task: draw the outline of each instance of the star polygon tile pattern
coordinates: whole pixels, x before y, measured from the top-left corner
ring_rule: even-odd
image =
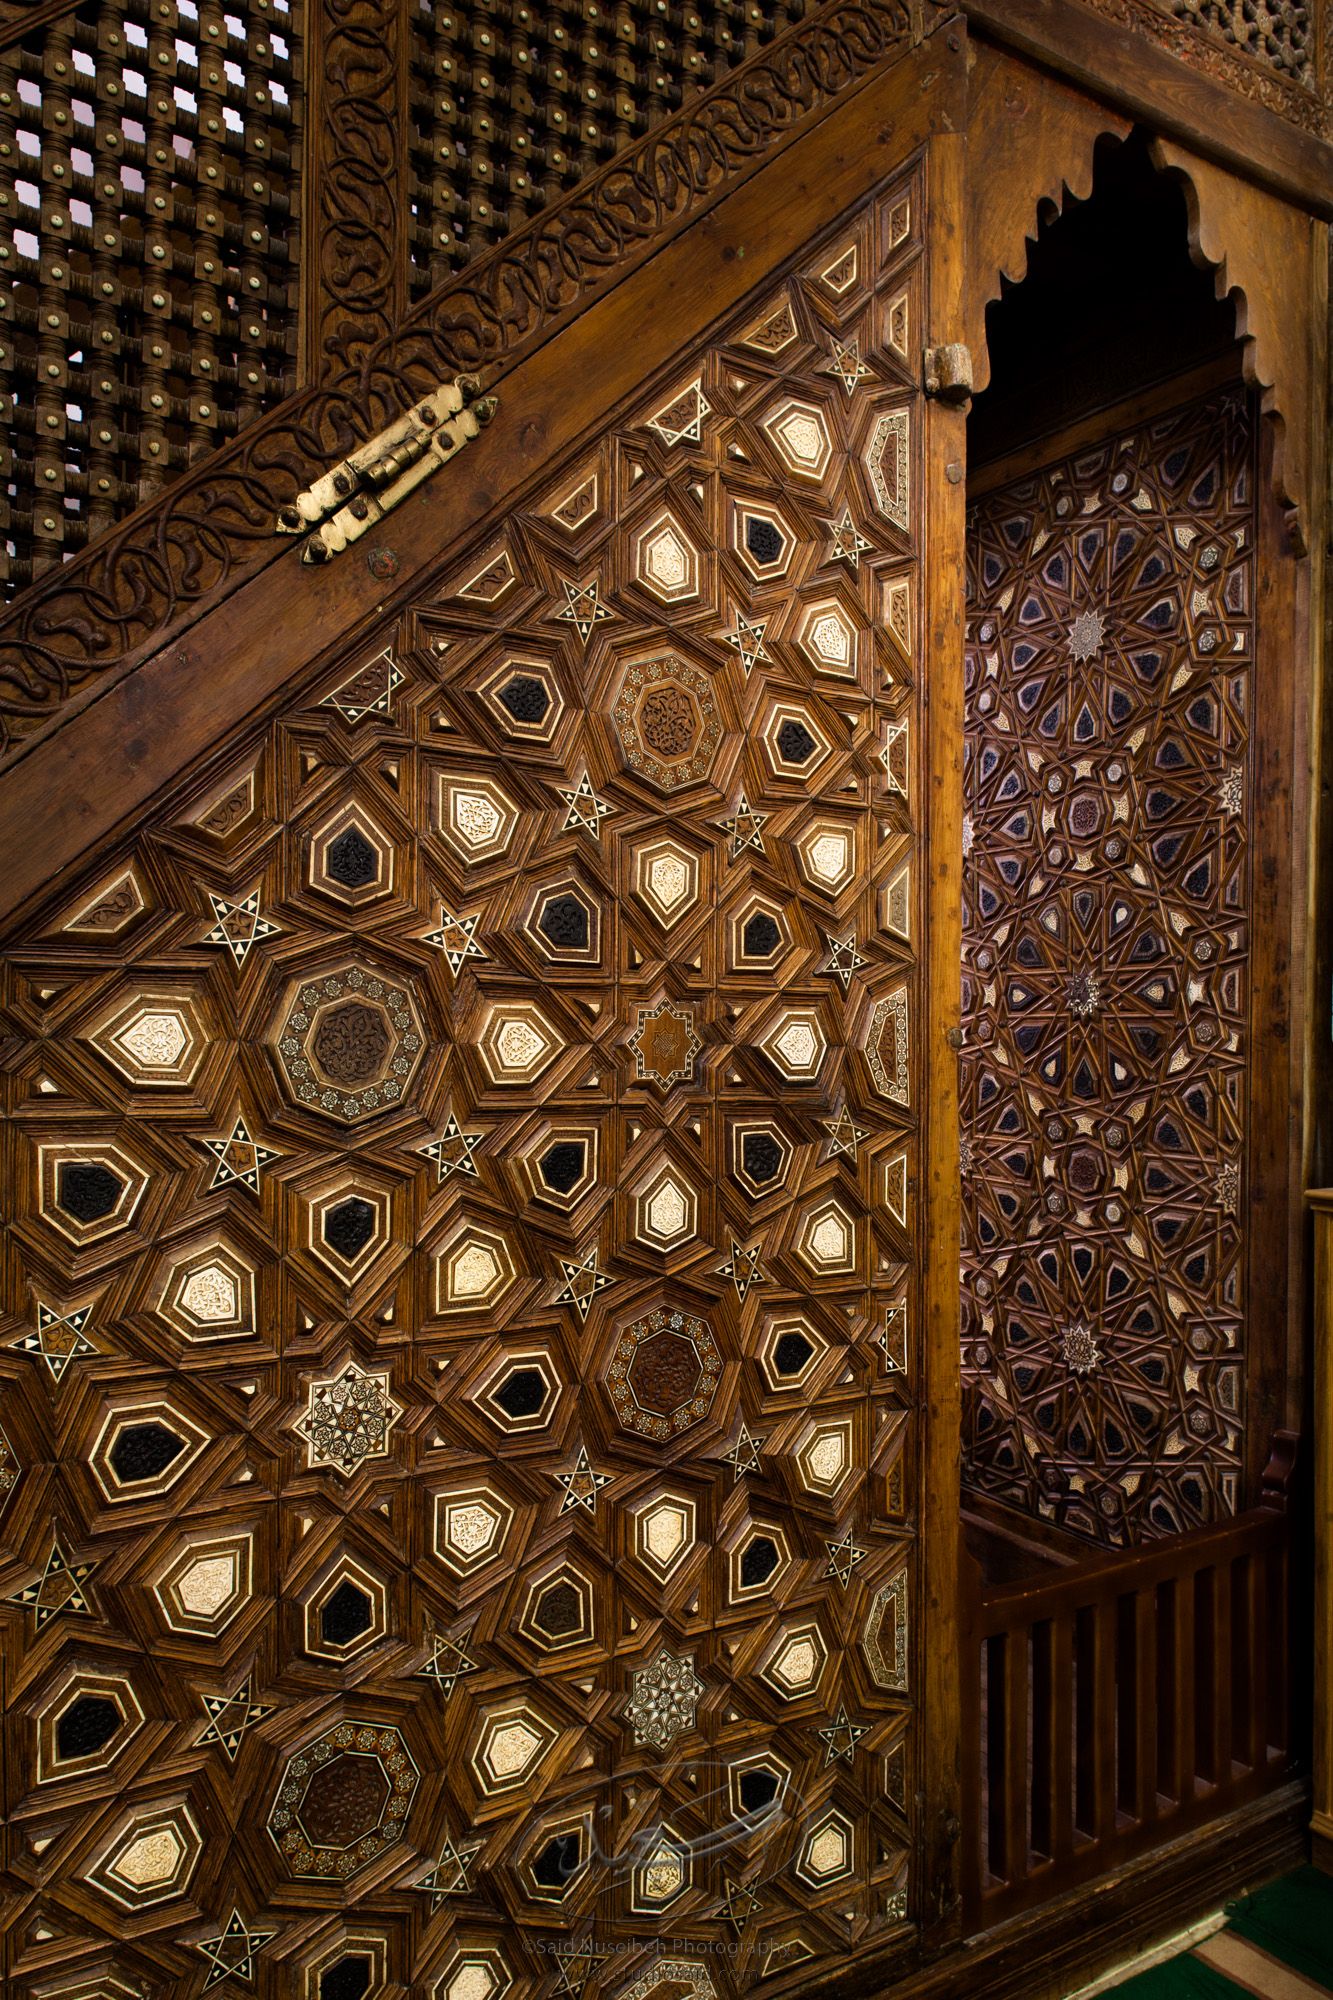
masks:
[[[897,1803],[827,1745],[890,1719],[914,1771],[915,1487],[883,1515],[891,1447],[916,1477],[917,1376],[904,1321],[901,1365],[888,1368],[876,1332],[918,1285],[915,1178],[902,1176],[902,1216],[884,1201],[886,1164],[914,1146],[919,1090],[877,1090],[865,1049],[874,1008],[902,992],[881,1074],[915,1079],[922,976],[910,943],[876,916],[920,839],[912,804],[920,661],[875,671],[883,607],[920,588],[919,495],[899,487],[888,517],[863,469],[880,418],[921,406],[913,373],[870,333],[921,268],[919,228],[879,254],[916,169],[586,439],[497,530],[442,554],[401,610],[306,671],[62,891],[52,926],[128,868],[145,900],[136,921],[23,952],[25,976],[62,986],[62,951],[97,969],[50,1017],[65,1105],[19,1100],[14,1122],[33,1163],[15,1239],[20,1281],[0,1365],[40,1393],[0,1448],[0,1516],[15,1527],[3,1643],[106,1640],[161,1740],[132,1797],[149,1816],[121,1841],[118,1764],[79,1778],[120,1843],[100,1880],[152,1903],[151,1954],[136,1909],[96,1890],[113,1983],[318,1994],[335,1947],[383,1968],[385,1986],[485,2000],[556,1977],[569,1993],[740,2000],[779,1948],[832,1970],[899,1880],[849,1880],[827,1857],[909,1851],[915,1786]],[[659,1829],[676,1829],[690,1934],[738,1953],[653,1957],[632,1885]],[[763,1809],[787,1787],[842,1815],[816,1850],[728,1852],[735,1817],[771,1842]],[[117,1480],[160,1497],[105,1504],[91,1467],[105,1383],[115,1382]],[[208,1442],[166,1494],[164,1407]],[[599,1906],[594,1840],[617,1842],[626,1908]],[[83,1909],[79,1862],[51,1848],[52,1906]],[[810,1261],[828,1204],[859,1257]],[[631,1761],[643,1791],[636,1824],[608,1832]],[[439,1927],[415,1964],[403,1905]],[[207,1828],[205,1859],[182,1890],[192,1827]]]
[[[1243,1185],[1251,1056],[1249,942],[1251,902],[1250,751],[1254,638],[1255,422],[1244,393],[1227,390],[982,498],[971,512],[967,678],[973,693],[965,751],[964,1028],[962,1063],[964,1478],[975,1489],[1112,1546],[1198,1527],[1236,1511],[1245,1447],[1246,1265]]]

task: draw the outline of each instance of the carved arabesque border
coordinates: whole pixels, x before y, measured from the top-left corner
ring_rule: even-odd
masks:
[[[408,189],[400,167],[407,113],[404,44],[410,12],[399,0],[321,0],[308,9],[310,132],[318,136],[319,152],[306,181],[306,216],[301,337],[307,378],[354,369],[366,348],[388,335],[405,302],[407,273],[402,210]]]
[[[794,28],[425,300],[363,356],[355,355],[329,380],[295,396],[78,558],[23,595],[0,626],[0,749],[9,750],[43,724],[86,682],[126,668],[281,549],[272,539],[273,517],[317,469],[374,433],[421,389],[458,370],[491,370],[529,350],[645,247],[711,203],[728,183],[782,143],[798,125],[859,84],[878,64],[919,41],[946,16],[931,0],[836,0]],[[349,97],[342,144],[355,140]]]
[[[1158,48],[1303,129],[1327,137],[1330,124],[1329,104],[1321,86],[1323,49],[1319,45],[1321,25],[1318,6],[1313,9],[1312,32],[1314,43],[1310,82],[1297,81],[1269,68],[1262,59],[1230,47],[1204,23],[1169,13],[1157,0],[1081,0],[1081,4],[1139,35]]]

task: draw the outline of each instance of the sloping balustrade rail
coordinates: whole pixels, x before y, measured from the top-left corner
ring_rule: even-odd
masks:
[[[962,1697],[964,1737],[964,1912],[970,1934],[1022,1913],[1279,1787],[1292,1776],[1289,1611],[1290,1518],[1276,1506],[1263,1506],[1218,1526],[995,1589],[974,1584],[966,1591]]]

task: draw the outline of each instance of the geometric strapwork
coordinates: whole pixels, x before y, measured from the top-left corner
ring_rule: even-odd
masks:
[[[1236,1510],[1245,1413],[1244,1167],[1249,1083],[1250,765],[1254,573],[1254,430],[1248,398],[1230,391],[1128,433],[980,500],[970,519],[961,1144],[964,1199],[963,1349],[967,1483],[1086,1536],[1115,1543],[1192,1527]]]
[[[922,405],[887,340],[893,300],[924,282],[920,169],[914,166],[759,291],[533,476],[529,495],[475,545],[450,542],[339,657],[336,597],[319,632],[275,632],[288,668],[273,701],[104,850],[4,954],[14,1216],[0,1353],[1,1646],[10,1648],[13,1748],[18,2000],[235,1990],[311,2000],[544,2000],[734,2000],[840,1970],[851,1951],[910,1938],[931,1885],[915,1881],[923,1440],[919,1426],[921,1044],[938,1012],[916,959],[930,874],[917,823],[920,677],[885,605],[921,603],[919,483],[901,489],[904,528],[877,509],[864,458],[879,418]],[[58,923],[131,868],[146,909],[122,928],[70,935]],[[203,945],[208,898],[253,908],[243,953]],[[222,774],[247,773],[246,812],[224,840],[207,826]]]

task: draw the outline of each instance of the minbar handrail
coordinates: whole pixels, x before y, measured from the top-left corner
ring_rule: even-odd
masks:
[[[1288,1561],[1292,1524],[1284,1503],[1296,1442],[1285,1432],[1276,1438],[1259,1505],[1227,1521],[998,1587],[985,1586],[970,1556],[962,1561],[963,1891],[965,1928],[971,1935],[1041,1905],[1280,1787],[1292,1775]]]
[[[981,1586],[978,1600],[979,1636],[1008,1629],[1018,1611],[1033,1619],[1100,1601],[1174,1577],[1212,1561],[1281,1539],[1285,1516],[1279,1507],[1264,1505],[1222,1522],[1122,1552],[1092,1556],[1085,1562],[1005,1585]]]

